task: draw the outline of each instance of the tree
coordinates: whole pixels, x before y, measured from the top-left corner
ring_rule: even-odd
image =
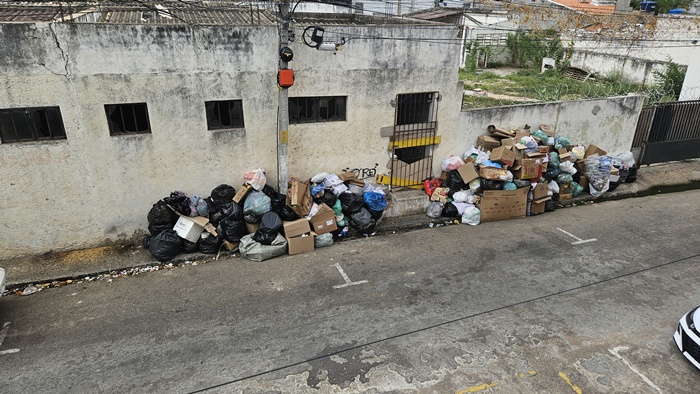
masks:
[[[655,78],[657,86],[660,89],[663,96],[671,97],[674,100],[678,100],[681,92],[686,73],[687,67],[678,64],[672,61],[673,60],[668,56],[665,71],[654,70],[653,74]]]

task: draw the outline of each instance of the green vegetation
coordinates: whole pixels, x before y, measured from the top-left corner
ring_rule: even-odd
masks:
[[[677,63],[673,62],[671,58],[667,58],[666,68],[663,72],[654,69],[653,74],[659,91],[657,101],[675,101],[679,99],[686,73],[687,67],[681,66]]]
[[[539,67],[543,58],[547,57],[552,58],[556,61],[557,67],[561,66],[564,55],[564,48],[557,34],[552,30],[548,30],[541,32],[527,32],[519,30],[514,33],[508,34],[506,41],[506,46],[510,52],[512,65],[518,67]]]

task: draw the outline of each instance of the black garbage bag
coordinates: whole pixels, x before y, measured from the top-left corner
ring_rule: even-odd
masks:
[[[313,198],[314,202],[320,205],[321,204],[325,204],[329,207],[333,207],[337,199],[337,197],[329,190],[324,190],[323,194],[318,197]]]
[[[636,165],[629,168],[629,173],[625,180],[625,183],[632,183],[636,181],[637,179],[637,173],[638,167],[637,169]]]
[[[250,213],[252,214],[248,214],[244,215],[244,221],[249,224],[253,224],[260,223],[261,219],[261,217],[257,215]]]
[[[192,214],[190,203],[190,199],[182,192],[175,191],[171,192],[170,196],[163,199],[164,202],[169,205],[179,213],[188,216]]]
[[[150,240],[151,236],[144,236],[143,240],[142,241],[142,245],[144,249],[149,249]]]
[[[278,212],[277,212],[281,219],[285,221],[292,221],[296,220],[300,218],[292,209],[292,208],[288,206],[285,203],[285,206]]]
[[[267,184],[266,184],[261,191],[266,195],[272,200],[274,201],[276,197],[277,199],[279,195],[279,194],[273,187]]]
[[[552,212],[556,210],[556,202],[553,200],[547,200],[545,203],[545,212]]]
[[[183,239],[181,250],[182,253],[194,253],[198,251],[198,245],[196,242],[192,242]]]
[[[374,210],[367,208],[367,209],[372,217],[375,221],[379,221],[379,220],[383,215],[384,211],[383,210],[381,211]]]
[[[528,180],[526,180],[518,179],[517,178],[513,180],[513,182],[516,186],[518,188],[526,187],[530,187],[531,186],[531,182]]]
[[[213,234],[205,233],[209,235],[199,239],[198,244],[200,252],[206,254],[217,254],[219,251],[223,243],[223,239],[221,235],[215,236]]]
[[[583,174],[581,167],[576,163],[574,163],[574,168],[577,170],[575,174],[572,174],[572,178],[574,182],[579,183],[580,183],[580,179],[582,174]]]
[[[456,170],[452,170],[448,172],[446,181],[444,186],[452,190],[458,191],[467,187],[458,171]]]
[[[271,202],[271,211],[275,212],[279,214],[283,210],[286,205],[286,195],[280,194],[275,195],[277,196],[271,197],[270,196]]]
[[[450,202],[446,203],[442,211],[441,216],[446,217],[455,217],[460,216],[458,210],[455,205]]]
[[[364,207],[362,207],[357,211],[350,215],[350,225],[356,227],[364,227],[370,225],[373,219],[369,210]]]
[[[504,181],[485,179],[481,178],[480,185],[481,189],[486,190],[503,190],[504,185]]]
[[[147,217],[149,224],[168,224],[172,227],[178,219],[178,215],[174,211],[168,207],[166,201],[160,200],[154,204],[148,214]]]
[[[224,217],[225,218],[232,218],[239,221],[243,219],[243,211],[241,207],[237,204],[232,201],[231,202],[221,205],[221,212],[223,216],[222,221]]]
[[[254,240],[264,245],[270,245],[274,241],[283,225],[282,221],[278,214],[274,212],[266,212],[262,217],[260,223],[260,227],[253,236],[253,240]]]
[[[168,223],[164,223],[166,224],[150,224],[148,225],[148,229],[152,237],[159,234],[163,231],[173,228],[174,224]]]
[[[219,224],[219,228],[221,229],[220,234],[224,239],[230,242],[239,242],[241,238],[247,234],[246,223],[242,218],[238,219],[232,216],[228,216],[221,220]]]
[[[358,195],[350,192],[344,192],[339,195],[338,198],[341,202],[341,208],[344,215],[350,216],[354,213],[360,210],[364,205],[364,199],[362,195]]]
[[[551,169],[547,169],[547,170],[543,175],[543,176],[548,182],[551,181],[555,179],[561,174],[561,170],[558,168],[553,168]]]
[[[368,224],[364,226],[358,225],[359,224],[351,225],[351,227],[355,233],[364,234],[371,234],[375,232],[376,228],[376,220],[372,218],[370,218],[370,220]]]
[[[160,262],[165,262],[174,258],[181,250],[182,242],[182,238],[180,238],[174,230],[170,229],[161,232],[157,235],[150,238],[148,246],[149,251],[154,258]]]
[[[609,182],[609,185],[608,192],[614,191],[620,184],[619,182]]]
[[[231,202],[236,193],[235,189],[231,186],[226,184],[222,184],[212,189],[210,197],[217,205],[222,205]]]

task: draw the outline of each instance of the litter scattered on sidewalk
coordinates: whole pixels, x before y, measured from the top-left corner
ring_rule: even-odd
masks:
[[[598,197],[624,183],[635,182],[637,169],[632,153],[628,151],[612,156],[592,143],[587,146],[571,142],[567,136],[556,134],[551,126],[542,124],[533,132],[530,126],[516,129],[505,129],[491,125],[487,127],[488,134],[478,137],[476,146],[472,146],[464,153],[463,158],[453,155],[443,160],[441,177],[424,180],[423,187],[430,201],[426,214],[431,218],[451,218],[465,224],[476,225],[482,222],[516,219],[554,211],[561,203],[585,193]]]
[[[290,178],[286,194],[282,194],[266,183],[266,171],[259,168],[243,174],[243,185],[236,191],[232,185],[222,184],[212,190],[209,197],[203,198],[198,195],[189,196],[181,191],[174,191],[153,205],[147,216],[150,235],[144,238],[143,245],[157,261],[168,262],[179,254],[197,252],[219,256],[239,252],[243,257],[256,261],[266,260],[280,255],[310,252],[316,247],[332,246],[333,241],[345,237],[374,235],[376,226],[387,207],[385,190],[359,179],[351,171],[337,174],[323,172],[309,179]]]

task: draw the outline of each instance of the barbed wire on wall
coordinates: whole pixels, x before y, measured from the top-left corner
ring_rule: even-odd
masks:
[[[639,89],[631,89],[625,83],[607,82],[601,82],[594,84],[570,84],[564,83],[539,87],[516,87],[495,91],[490,91],[478,88],[474,89],[465,89],[462,108],[465,110],[472,109],[552,102],[607,98],[623,96],[632,94],[645,96],[645,105],[650,105],[669,102],[696,100],[700,97],[700,86],[684,88],[679,95],[672,89],[665,89],[660,86],[651,86]]]

